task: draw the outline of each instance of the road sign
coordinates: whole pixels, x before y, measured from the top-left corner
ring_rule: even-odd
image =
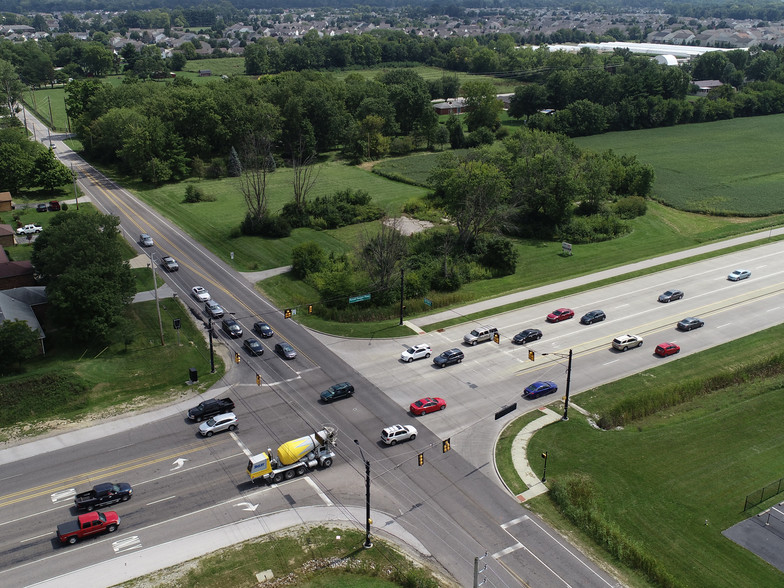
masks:
[[[369,293],[367,294],[360,295],[358,296],[354,296],[349,298],[349,303],[354,303],[363,301],[370,300],[371,296]]]
[[[425,304],[430,307],[432,307],[433,303],[432,300],[429,299],[425,297],[424,300],[424,304]]]

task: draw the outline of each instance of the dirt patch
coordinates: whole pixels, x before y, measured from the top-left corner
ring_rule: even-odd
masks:
[[[387,226],[395,226],[404,235],[408,236],[428,229],[434,226],[433,222],[415,219],[414,219],[403,214],[401,217],[389,218],[384,221]]]

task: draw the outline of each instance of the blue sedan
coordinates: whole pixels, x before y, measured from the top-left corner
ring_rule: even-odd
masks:
[[[522,396],[531,399],[557,392],[558,388],[554,382],[550,381],[537,381],[526,387]]]

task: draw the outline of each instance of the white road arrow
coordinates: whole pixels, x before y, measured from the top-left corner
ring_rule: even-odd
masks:
[[[169,471],[174,471],[180,469],[188,460],[183,458],[179,458],[172,463],[176,466]]]
[[[243,510],[250,511],[254,511],[258,508],[259,504],[254,504],[247,502],[244,502],[236,504],[233,506],[238,506],[243,507]]]

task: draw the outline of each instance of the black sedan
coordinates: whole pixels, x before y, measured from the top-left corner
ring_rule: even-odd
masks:
[[[267,338],[272,337],[274,333],[271,327],[267,323],[263,322],[255,322],[253,326],[253,330],[260,336],[263,338]]]
[[[244,348],[252,355],[257,356],[263,355],[264,351],[263,347],[257,339],[253,338],[246,338],[243,343]]]
[[[286,342],[276,343],[274,348],[275,352],[281,356],[286,359],[291,359],[296,358],[297,354],[293,347],[288,343]]]
[[[542,332],[538,329],[526,329],[517,334],[511,339],[514,344],[523,344],[529,342],[538,340],[542,338]]]
[[[601,310],[592,310],[587,313],[581,317],[580,322],[586,325],[591,324],[602,321],[606,319],[606,314]]]

